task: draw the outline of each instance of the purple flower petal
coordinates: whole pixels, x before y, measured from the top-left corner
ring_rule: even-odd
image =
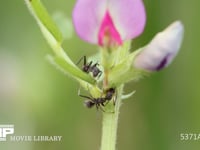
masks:
[[[157,70],[157,71],[169,65],[175,57],[177,54],[180,48],[181,43],[182,43],[184,28],[181,22],[179,21],[177,21],[173,23],[167,28],[162,32],[158,33],[148,45],[144,47],[142,51],[136,57],[134,61],[134,66],[137,68],[145,70],[153,71]]]
[[[117,29],[121,36],[122,40],[126,40],[131,39],[136,37],[142,33],[145,25],[146,19],[145,9],[142,0],[109,0],[108,3],[109,11],[115,25]]]
[[[74,9],[73,14],[73,20],[75,27],[76,31],[81,38],[89,42],[102,45],[102,41],[108,37],[102,37],[105,33],[105,29],[108,28],[110,38],[108,41],[114,42],[118,44],[121,44],[123,40],[127,40],[136,37],[141,34],[144,28],[146,19],[144,6],[142,0],[78,0]],[[110,16],[109,20],[106,16]]]
[[[99,45],[103,46],[120,45],[122,44],[122,41],[120,36],[114,25],[111,17],[110,16],[109,12],[106,12],[105,16],[101,25],[98,36],[98,41]]]
[[[98,42],[98,35],[99,29],[106,11],[107,0],[78,0],[74,8],[73,13],[73,21],[77,34],[83,39],[91,43],[97,44]]]
[[[155,69],[156,70],[158,71],[165,67],[168,62],[170,55],[169,53],[168,56],[167,54],[163,60],[162,58],[162,60]]]

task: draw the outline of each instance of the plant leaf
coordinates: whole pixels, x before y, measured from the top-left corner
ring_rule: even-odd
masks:
[[[78,80],[79,82],[80,80],[80,79],[87,82],[91,84],[95,84],[96,81],[90,76],[82,71],[83,70],[78,69],[78,68],[71,65],[67,63],[66,62],[62,57],[58,57],[56,56],[54,57],[50,55],[47,55],[47,58],[50,62],[52,64],[55,66],[64,73],[71,76],[72,77]]]
[[[29,9],[33,15],[40,27],[41,25],[41,24],[49,31],[59,44],[60,43],[61,43],[63,39],[62,35],[58,28],[54,22],[53,20],[48,13],[46,9],[43,5],[40,0],[25,0],[26,3]]]
[[[48,57],[51,63],[55,65],[58,68],[62,70],[69,75],[74,78],[81,82],[81,80],[87,82],[91,84],[95,84],[96,82],[90,75],[85,73],[76,66],[68,56],[65,52],[61,46],[61,43],[63,39],[61,33],[52,19],[49,15],[45,8],[42,4],[40,0],[25,0],[26,3],[30,11],[33,15],[37,22],[45,38],[51,47],[54,51],[56,55],[55,57]]]

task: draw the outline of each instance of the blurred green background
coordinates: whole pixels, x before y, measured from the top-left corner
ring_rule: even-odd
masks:
[[[0,149],[5,150],[68,150],[98,150],[100,145],[101,131],[101,112],[98,112],[94,109],[90,110],[83,107],[83,100],[77,96],[79,85],[70,78],[64,75],[50,64],[45,58],[46,54],[52,54],[51,50],[44,39],[35,21],[28,11],[23,0],[1,0],[0,7],[0,124],[15,124],[15,135],[63,135],[62,142],[0,142]],[[162,71],[144,79],[139,82],[126,84],[125,92],[137,91],[133,97],[125,101],[121,109],[118,133],[118,141],[117,146],[119,150],[198,150],[200,146],[200,140],[196,141],[180,141],[180,133],[200,133],[200,69],[199,65],[200,27],[199,12],[200,1],[196,0],[161,0],[157,1],[153,0],[144,0],[147,13],[147,24],[144,33],[138,38],[133,41],[133,50],[148,43],[156,33],[160,31],[175,20],[179,19],[185,24],[185,35],[181,51],[173,63],[170,67]],[[80,40],[76,35],[70,32],[63,46],[74,62],[77,62],[82,55],[90,55],[97,52],[97,47],[86,43]],[[71,18],[71,14],[75,1],[59,0],[42,0],[52,15],[59,11],[66,16],[66,20]]]

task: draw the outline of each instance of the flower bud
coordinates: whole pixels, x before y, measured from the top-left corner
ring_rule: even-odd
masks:
[[[170,25],[163,31],[157,34],[148,45],[144,47],[142,51],[137,55],[133,63],[136,68],[149,71],[158,71],[161,69],[166,67],[170,64],[177,54],[180,48],[182,42],[184,30],[184,28],[183,24],[179,21],[176,21]]]

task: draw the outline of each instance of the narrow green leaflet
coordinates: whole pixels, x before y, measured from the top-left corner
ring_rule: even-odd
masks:
[[[62,34],[59,30],[58,28],[52,19],[49,15],[46,9],[43,5],[40,0],[25,0],[26,4],[27,2],[28,7],[32,13],[38,23],[44,25],[47,30],[51,33],[58,43],[61,43],[63,39]]]
[[[57,27],[40,1],[41,0],[25,0],[26,3],[30,11],[33,15],[37,22],[40,28],[43,35],[53,50],[56,55],[55,57],[52,57],[51,62],[55,62],[53,63],[57,65],[55,66],[60,66],[64,71],[65,72],[79,81],[82,80],[91,84],[95,84],[96,83],[94,79],[88,74],[85,73],[75,65],[65,52],[61,46],[61,43],[63,39],[61,33]]]
[[[96,81],[90,76],[87,74],[81,71],[80,71],[74,67],[67,64],[66,63],[64,59],[60,57],[55,57],[48,55],[47,58],[50,62],[52,64],[55,66],[59,69],[66,74],[70,75],[72,77],[76,78],[77,80],[81,79],[85,79],[83,80],[91,84],[95,84]]]

